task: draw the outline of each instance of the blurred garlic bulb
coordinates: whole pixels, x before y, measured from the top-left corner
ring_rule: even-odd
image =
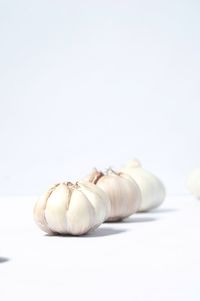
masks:
[[[132,160],[123,168],[119,171],[121,171],[129,175],[138,185],[141,191],[142,201],[141,200],[141,205],[138,211],[141,212],[150,210],[157,207],[164,201],[165,195],[166,195],[164,186],[160,180],[155,176],[149,172],[142,168],[141,163],[137,160]]]
[[[58,184],[49,189],[36,203],[34,209],[34,219],[38,226],[44,231],[48,233],[54,233],[78,235],[83,234],[99,226],[107,218],[110,213],[110,203],[105,193],[97,186],[91,183],[84,183],[78,182],[75,184],[68,182]]]
[[[110,214],[107,219],[107,221],[117,221],[122,219],[131,215],[137,211],[140,205],[141,199],[141,194],[139,188],[135,182],[128,175],[121,173],[116,173],[110,169],[104,174],[100,172],[95,169],[94,168],[90,175],[83,180],[87,181],[92,182],[102,189],[107,195],[110,201],[111,205],[111,209]]]
[[[194,168],[196,169],[192,170],[188,177],[187,184],[188,190],[194,195],[199,198],[200,198],[200,168]]]

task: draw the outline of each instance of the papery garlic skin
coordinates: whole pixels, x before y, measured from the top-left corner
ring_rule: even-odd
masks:
[[[110,213],[106,221],[118,221],[123,219],[131,215],[137,211],[140,205],[141,199],[141,194],[138,185],[127,175],[122,173],[118,173],[118,174],[111,170],[109,170],[104,174],[94,169],[89,176],[85,178],[85,181],[90,181],[94,183],[104,191],[108,197],[110,201],[111,207]]]
[[[162,182],[155,176],[148,171],[142,168],[141,163],[137,160],[132,160],[123,168],[119,171],[121,171],[129,175],[138,185],[140,189],[141,193],[142,199],[140,207],[138,211],[141,212],[148,211],[157,207],[161,205],[164,200],[166,195],[165,188]]]
[[[187,187],[188,189],[195,197],[200,198],[200,168],[195,168],[195,169],[191,171],[188,177],[187,182]]]
[[[34,219],[38,226],[44,231],[51,234],[52,233],[79,235],[86,233],[99,226],[108,217],[110,210],[110,203],[105,193],[95,185],[91,183],[84,183],[78,182],[75,184],[69,182],[65,183],[61,183],[54,186],[38,200],[34,208]]]

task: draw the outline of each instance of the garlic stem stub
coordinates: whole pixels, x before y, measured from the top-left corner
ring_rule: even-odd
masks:
[[[110,169],[109,168],[105,174],[97,169],[93,169],[89,176],[87,176],[84,180],[94,183],[98,187],[102,189],[106,194],[110,202],[111,208],[110,215],[107,217],[107,221],[118,221],[123,219],[131,215],[137,211],[140,205],[141,201],[141,195],[139,187],[131,177],[123,173],[117,173]]]
[[[129,175],[138,185],[140,189],[142,198],[141,204],[138,211],[141,212],[147,211],[155,208],[161,205],[164,200],[166,195],[165,188],[162,182],[154,175],[148,171],[147,171],[142,167],[140,161],[135,159],[131,161],[123,168],[120,171],[125,173]]]
[[[110,213],[110,203],[105,193],[97,186],[91,183],[87,183],[77,182],[75,185],[70,182],[56,184],[50,188],[36,203],[34,209],[34,219],[37,225],[45,232],[51,234],[56,233],[63,234],[80,235],[96,228],[105,221]]]
[[[189,175],[187,181],[187,187],[190,193],[192,193],[195,197],[200,198],[200,168],[196,168],[192,170]]]

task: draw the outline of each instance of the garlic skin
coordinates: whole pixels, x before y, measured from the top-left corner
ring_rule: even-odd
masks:
[[[142,201],[139,209],[138,212],[143,212],[148,211],[157,207],[164,201],[166,195],[165,188],[162,182],[155,176],[149,172],[142,168],[141,164],[138,159],[137,161],[136,159],[129,162],[128,163],[125,167],[121,169],[121,171],[129,175],[138,185],[141,191]]]
[[[131,215],[137,211],[140,205],[141,201],[141,194],[138,185],[128,175],[121,173],[116,173],[110,169],[104,174],[100,172],[95,169],[94,168],[90,175],[83,180],[94,183],[98,187],[99,187],[105,192],[108,197],[110,201],[111,207],[110,213],[106,221],[118,221]]]
[[[200,198],[200,168],[196,168],[192,170],[189,175],[187,181],[187,187],[190,193],[191,192],[195,197]]]
[[[110,203],[105,193],[97,186],[91,183],[86,183],[78,182],[75,184],[69,182],[57,184],[52,187],[36,202],[33,213],[36,224],[45,232],[51,234],[56,233],[63,234],[80,235],[96,228],[107,218],[110,212]]]

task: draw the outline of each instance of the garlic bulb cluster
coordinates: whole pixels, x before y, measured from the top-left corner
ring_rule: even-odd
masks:
[[[38,226],[45,232],[51,234],[56,233],[63,234],[80,235],[96,228],[105,221],[119,221],[131,215],[136,212],[148,211],[160,205],[163,201],[165,197],[165,189],[161,181],[149,172],[143,169],[138,160],[133,160],[118,172],[109,169],[104,173],[94,168],[88,176],[74,184],[67,182],[57,184],[50,188],[42,197],[38,199],[34,208],[34,219]],[[195,185],[190,185],[195,193],[200,196],[200,185],[195,191]],[[198,181],[200,178],[200,168],[197,173]]]
[[[122,219],[131,215],[137,211],[140,205],[141,201],[141,195],[140,190],[138,186],[135,181],[131,179],[131,177],[126,174],[122,173],[117,173],[110,169],[104,174],[100,172],[95,169],[94,168],[90,175],[83,180],[88,181],[95,184],[99,187],[105,192],[109,199],[111,204],[111,210],[109,215],[106,221],[118,221]]]
[[[141,212],[150,210],[155,208],[159,206],[164,200],[166,194],[164,186],[160,180],[155,176],[149,172],[142,168],[141,163],[137,160],[132,160],[123,168],[120,171],[129,175],[138,185],[140,189],[142,198],[140,207],[138,211]]]
[[[50,188],[36,203],[34,210],[34,219],[38,226],[44,231],[51,234],[54,233],[80,235],[98,227],[102,223],[106,220],[110,213],[110,202],[104,192],[97,186],[91,183],[86,183],[78,182],[75,184],[68,182],[58,184]]]
[[[200,168],[195,168],[197,169],[192,170],[188,177],[187,181],[187,185],[188,189],[192,194],[198,198],[200,198]]]

